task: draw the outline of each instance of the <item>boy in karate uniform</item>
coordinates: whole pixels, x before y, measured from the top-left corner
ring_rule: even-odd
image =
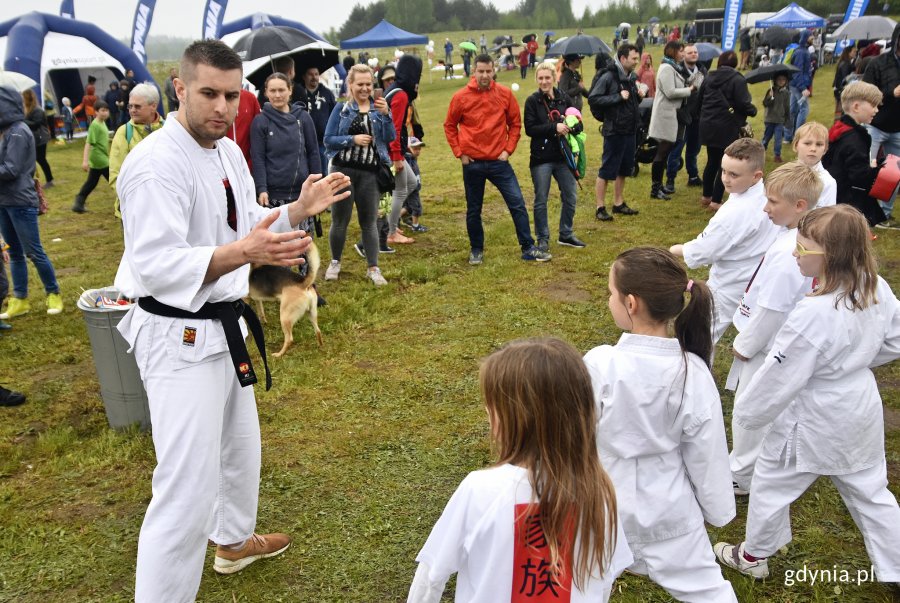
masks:
[[[747,286],[733,320],[735,326],[739,332],[733,344],[734,361],[725,387],[733,391],[737,385],[735,413],[739,411],[738,402],[757,369],[762,366],[776,334],[793,308],[804,296],[812,291],[812,279],[802,275],[793,256],[796,245],[796,228],[801,217],[810,209],[814,208],[823,188],[822,181],[812,169],[798,161],[783,164],[765,178],[765,190],[767,201],[764,212],[775,226],[784,227],[767,251]],[[749,491],[755,463],[765,430],[748,431],[732,420],[732,451],[729,458],[736,495],[746,495]],[[794,139],[800,140],[800,128]]]
[[[823,124],[816,122],[806,122],[795,131],[793,147],[797,155],[797,160],[801,162],[815,171],[823,183],[823,189],[818,201],[813,207],[825,207],[836,204],[837,190],[837,184],[834,178],[822,164],[822,158],[828,150],[828,130]]]
[[[742,137],[727,147],[722,160],[722,180],[729,197],[697,238],[682,245],[674,245],[669,249],[673,254],[682,256],[690,269],[711,264],[707,283],[713,294],[715,309],[712,331],[714,343],[718,341],[730,325],[746,285],[767,249],[774,241],[780,229],[771,222],[763,210],[766,200],[762,179],[766,151],[758,140]]]

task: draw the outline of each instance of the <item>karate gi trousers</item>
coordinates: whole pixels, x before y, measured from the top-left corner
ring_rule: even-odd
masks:
[[[796,452],[790,441],[777,456],[763,446],[756,464],[747,517],[745,552],[756,557],[768,557],[792,540],[790,521],[790,505],[804,493],[818,478],[818,474],[797,471]],[[829,475],[861,533],[878,581],[885,582],[900,582],[900,548],[896,547],[900,539],[900,508],[895,497],[887,488],[886,462],[882,459],[880,463],[867,469],[845,475]]]
[[[639,543],[629,542],[635,561],[628,569],[635,573],[646,576],[666,590],[676,600],[694,603],[738,603],[731,583],[724,579],[721,568],[716,561],[705,527],[702,525],[684,535],[649,543]]]
[[[736,421],[732,420],[732,450],[728,457],[733,479],[743,489],[750,491],[755,466],[767,429],[748,430],[740,426]],[[735,359],[732,371],[739,372],[737,388],[735,394],[735,409],[739,408],[741,395],[749,384],[757,370],[762,366],[768,353],[764,350],[746,361]],[[731,389],[730,384],[732,375],[730,372],[726,389]]]
[[[260,432],[253,388],[239,386],[228,352],[215,353],[197,362],[181,360],[169,350],[172,339],[164,327],[174,320],[156,316],[141,328],[134,345],[134,352],[149,400],[153,440],[157,461],[152,480],[152,498],[145,515],[139,538],[135,598],[137,603],[186,603],[195,600],[201,579],[208,538],[219,544],[241,543],[252,536],[256,521],[261,458]]]

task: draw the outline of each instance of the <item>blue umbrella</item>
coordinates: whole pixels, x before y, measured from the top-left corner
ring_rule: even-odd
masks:
[[[714,59],[723,53],[722,49],[719,46],[709,43],[702,42],[694,44],[698,51],[698,60],[702,62],[715,60]]]
[[[648,23],[656,23],[660,22],[660,19],[657,17],[651,17],[648,21]]]
[[[545,31],[544,34],[546,36],[554,36],[557,34],[553,31]]]

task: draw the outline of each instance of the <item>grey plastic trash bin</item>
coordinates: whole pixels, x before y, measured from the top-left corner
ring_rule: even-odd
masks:
[[[113,429],[122,429],[138,423],[142,431],[150,428],[150,417],[148,401],[134,356],[126,351],[130,348],[116,327],[130,307],[112,309],[95,307],[94,302],[100,294],[115,299],[119,294],[116,289],[110,287],[85,291],[76,304],[83,312],[90,340],[102,398],[109,424]]]

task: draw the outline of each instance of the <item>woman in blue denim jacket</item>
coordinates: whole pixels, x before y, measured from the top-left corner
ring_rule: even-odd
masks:
[[[332,223],[329,233],[329,242],[332,258],[325,275],[325,280],[338,280],[341,268],[341,259],[346,239],[346,233],[354,203],[357,208],[358,219],[362,232],[368,268],[367,276],[377,285],[387,284],[378,267],[379,244],[376,223],[380,195],[376,181],[376,173],[381,163],[389,164],[388,143],[395,138],[395,130],[389,114],[388,106],[383,98],[372,99],[373,73],[367,65],[357,63],[349,70],[347,78],[350,101],[335,105],[325,130],[324,141],[331,171],[339,171],[350,177],[350,197],[332,205]]]

